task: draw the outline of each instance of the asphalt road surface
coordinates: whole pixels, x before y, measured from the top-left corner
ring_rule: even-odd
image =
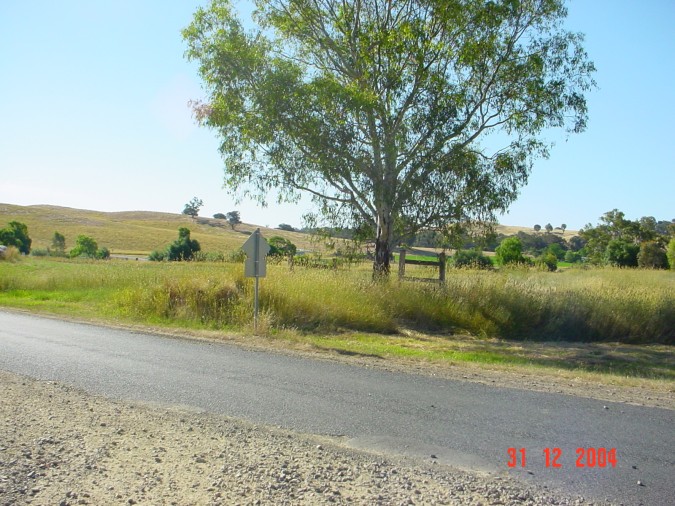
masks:
[[[107,397],[183,406],[315,434],[342,436],[350,446],[392,453],[418,456],[468,469],[519,475],[523,480],[560,488],[569,493],[624,504],[675,505],[675,411],[536,392],[390,372],[323,361],[243,349],[227,344],[177,339],[0,311],[0,369],[42,379],[61,381]],[[600,453],[616,448],[616,465],[599,466]],[[509,448],[516,448],[517,467],[509,468]],[[544,453],[549,447],[551,459],[547,468]],[[559,447],[558,468],[551,465]],[[583,455],[583,468],[576,465],[580,451]]]

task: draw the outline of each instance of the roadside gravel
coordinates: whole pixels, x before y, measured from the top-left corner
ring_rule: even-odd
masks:
[[[524,484],[511,477],[469,473],[431,462],[378,455],[345,448],[337,440],[300,434],[272,427],[254,425],[244,421],[181,409],[107,400],[55,382],[35,380],[0,371],[0,505],[155,504],[195,505],[330,504],[406,505],[412,504],[487,505],[550,505],[593,504],[578,497],[563,496],[552,490]]]

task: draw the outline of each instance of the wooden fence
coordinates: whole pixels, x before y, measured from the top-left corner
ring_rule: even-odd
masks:
[[[445,283],[446,267],[446,255],[444,252],[438,253],[438,260],[424,260],[406,259],[406,249],[401,249],[399,253],[399,269],[398,274],[399,280]],[[406,264],[415,265],[438,266],[438,279],[434,278],[424,278],[405,276]]]

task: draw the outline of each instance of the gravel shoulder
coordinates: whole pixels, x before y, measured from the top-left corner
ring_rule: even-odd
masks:
[[[108,400],[52,381],[37,381],[0,370],[0,505],[151,504],[355,504],[546,505],[593,504],[578,497],[571,497],[523,483],[510,476],[469,473],[428,461],[379,455],[346,448],[336,439],[323,438],[184,409]]]

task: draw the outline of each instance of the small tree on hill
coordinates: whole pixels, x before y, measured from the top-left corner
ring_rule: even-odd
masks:
[[[562,230],[563,236],[564,234],[564,233],[567,227],[567,225],[563,223],[562,225],[561,223],[560,229]]]
[[[232,229],[234,231],[236,226],[242,223],[240,218],[240,214],[239,211],[232,211],[227,213],[226,218]]]
[[[52,240],[51,246],[53,251],[58,255],[62,255],[65,253],[66,245],[65,236],[56,231],[55,230]]]
[[[553,230],[553,226],[549,223],[545,225],[546,232],[550,234]]]
[[[194,196],[191,201],[186,204],[182,213],[183,214],[191,216],[193,219],[197,217],[200,209],[203,205],[203,201]]]
[[[289,231],[291,232],[295,231],[294,227],[291,226],[291,225],[284,223],[280,223],[277,228],[280,230]]]
[[[213,215],[213,218],[216,219],[225,220],[226,218],[225,214],[221,213],[217,213]]]
[[[540,232],[542,227],[540,226],[542,225],[536,224],[534,226],[534,230],[537,234],[538,233]]]

